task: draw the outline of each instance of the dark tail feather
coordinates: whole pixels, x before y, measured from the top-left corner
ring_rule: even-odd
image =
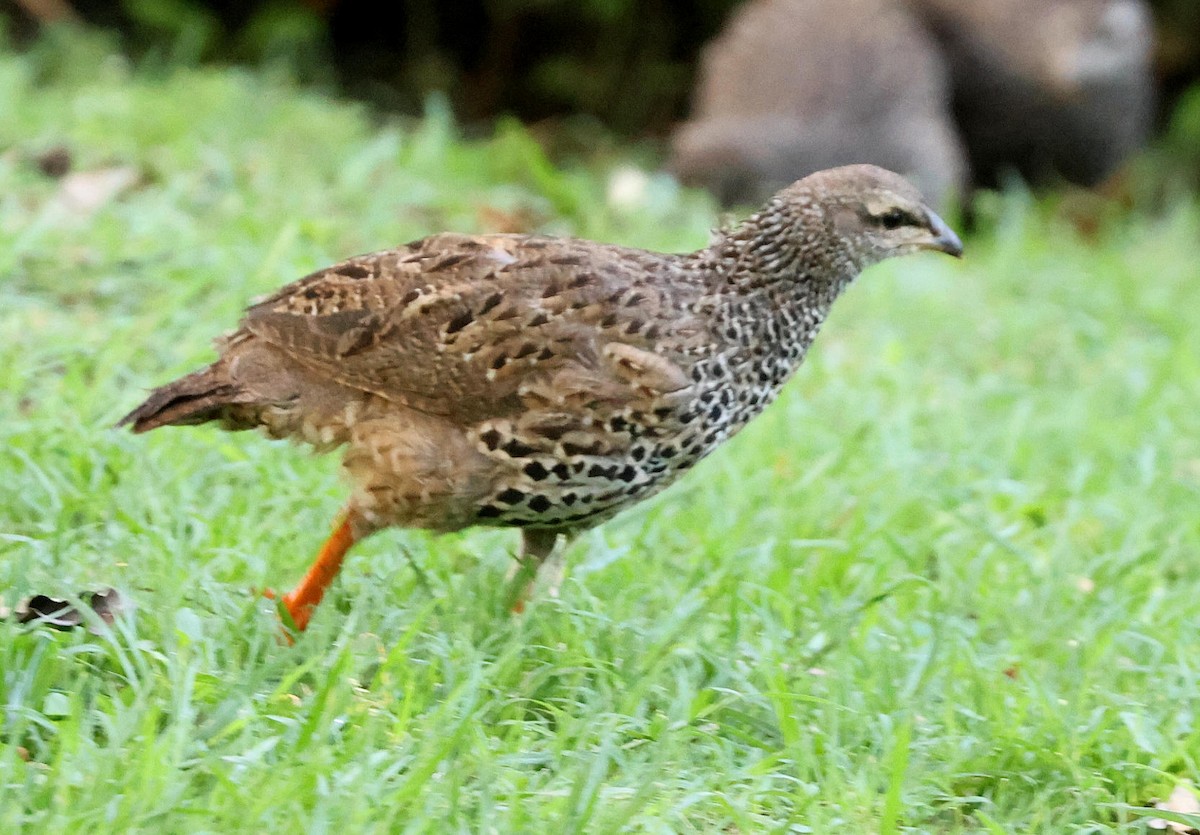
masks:
[[[201,423],[219,417],[224,407],[248,402],[252,400],[243,389],[230,380],[222,363],[218,362],[210,367],[186,376],[153,391],[146,401],[119,421],[118,426],[130,425],[134,433],[141,433],[166,425],[180,425]]]

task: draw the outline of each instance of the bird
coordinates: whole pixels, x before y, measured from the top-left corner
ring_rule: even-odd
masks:
[[[305,629],[353,544],[392,525],[449,533],[474,526],[520,528],[522,539],[517,565],[532,579],[560,541],[593,527],[667,487],[768,406],[804,358],[835,300],[862,269],[890,257],[929,250],[962,256],[962,242],[906,179],[872,165],[852,165],[815,173],[783,189],[741,223],[715,233],[709,246],[688,254],[666,254],[573,238],[534,235],[438,233],[400,247],[350,258],[292,283],[248,308],[236,330],[217,339],[218,358],[210,365],[156,389],[119,423],[139,434],[163,426],[215,422],[227,430],[261,429],[271,438],[292,439],[322,452],[340,448],[352,491],[331,535],[300,582],[279,600],[296,630]]]
[[[890,168],[912,179],[936,208],[964,195],[969,176],[966,155],[953,122],[949,74],[940,46],[915,13],[899,0],[752,0],[738,7],[717,37],[704,47],[698,66],[691,116],[673,134],[669,168],[687,183],[707,187],[725,204],[759,203],[803,175],[843,163],[868,162]]]
[[[1086,187],[1100,184],[1149,139],[1154,119],[1154,28],[1150,5],[1143,0],[906,0],[911,9],[932,32],[946,58],[952,86],[954,118],[970,160],[974,182],[985,187],[1000,185],[1013,170],[1035,185],[1064,179]]]

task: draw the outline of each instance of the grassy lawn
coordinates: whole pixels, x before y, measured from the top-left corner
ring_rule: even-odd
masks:
[[[1110,218],[1084,239],[1054,206],[1015,193],[987,200],[963,264],[930,256],[878,267],[851,289],[781,402],[675,488],[576,542],[560,599],[541,598],[519,619],[505,612],[503,577],[517,540],[504,531],[435,538],[419,532],[388,531],[359,546],[310,630],[291,648],[278,644],[269,607],[249,590],[298,578],[344,497],[335,455],[314,460],[284,445],[206,428],[165,430],[139,439],[110,426],[150,388],[204,361],[247,300],[329,262],[445,229],[473,231],[519,221],[542,230],[677,251],[701,246],[718,216],[709,201],[658,176],[613,190],[636,149],[554,167],[522,129],[504,124],[488,139],[464,139],[435,102],[424,120],[400,123],[293,86],[281,77],[227,70],[135,72],[93,39],[67,38],[0,58],[0,603],[115,585],[136,608],[101,634],[0,622],[0,831],[188,832],[1144,832],[1141,806],[1200,776],[1200,206],[1182,200],[1155,216]],[[90,211],[70,201],[33,160],[57,144],[69,147],[77,172],[131,166],[137,184]]]

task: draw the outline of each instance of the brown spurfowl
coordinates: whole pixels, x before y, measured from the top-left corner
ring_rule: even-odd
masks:
[[[390,525],[449,532],[475,525],[520,527],[523,534],[521,561],[532,571],[551,554],[559,537],[594,526],[667,486],[766,407],[802,360],[836,297],[863,268],[889,257],[927,249],[961,255],[961,242],[907,181],[892,172],[869,166],[850,166],[816,173],[779,192],[761,210],[699,252],[675,256],[580,240],[534,236],[438,234],[393,250],[359,256],[305,277],[249,308],[237,331],[218,340],[219,360],[157,390],[122,421],[139,433],[161,426],[218,421],[225,429],[263,428],[270,437],[299,439],[321,450],[344,446],[344,465],[355,487],[341,520],[302,582],[282,599],[296,625],[303,630],[352,543]]]
[[[968,181],[966,157],[952,117],[948,72],[936,40],[903,0],[748,0],[732,10],[719,35],[704,48],[698,67],[690,119],[673,134],[670,167],[687,183],[707,186],[725,204],[756,203],[805,174],[849,162],[873,162],[911,177],[935,207],[963,194]]]

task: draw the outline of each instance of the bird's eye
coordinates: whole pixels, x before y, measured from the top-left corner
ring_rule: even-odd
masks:
[[[885,229],[890,230],[894,230],[905,224],[907,219],[905,213],[898,209],[892,209],[884,213],[880,218],[880,222]]]

